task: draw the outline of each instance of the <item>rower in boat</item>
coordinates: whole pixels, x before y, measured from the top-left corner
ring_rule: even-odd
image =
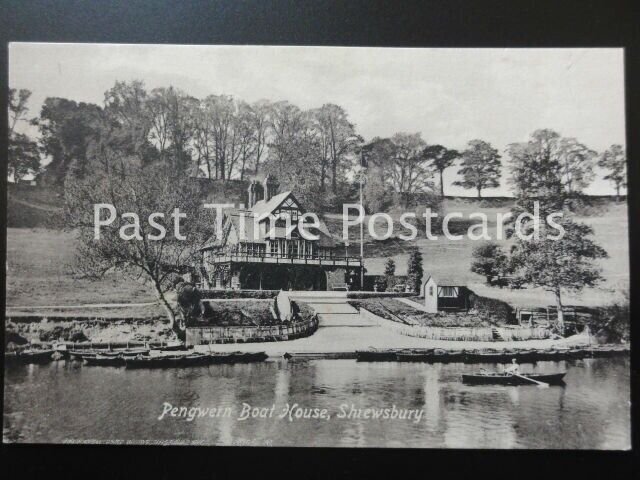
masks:
[[[518,364],[516,358],[512,358],[512,363],[503,369],[505,373],[509,373],[513,375],[519,375],[520,373]]]

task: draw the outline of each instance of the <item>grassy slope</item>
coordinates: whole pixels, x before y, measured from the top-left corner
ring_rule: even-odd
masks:
[[[76,280],[69,274],[69,266],[73,264],[74,247],[72,234],[49,228],[7,228],[7,305],[74,305],[92,303],[116,303],[153,302],[156,298],[147,286],[117,274],[110,275],[99,281]],[[485,287],[482,277],[470,272],[471,251],[477,243],[466,238],[457,242],[441,237],[434,242],[420,237],[414,243],[397,240],[375,243],[367,233],[365,240],[365,256],[368,273],[382,274],[387,256],[392,256],[396,262],[398,274],[405,274],[409,249],[417,245],[423,253],[426,272],[455,273],[465,279],[469,286],[480,295],[502,299],[515,305],[546,305],[553,302],[553,298],[545,292],[536,289],[512,290]],[[578,296],[567,295],[565,303],[600,305],[608,303],[613,292],[626,288],[629,283],[627,209],[625,204],[616,204],[606,201],[608,207],[601,212],[578,218],[594,227],[596,240],[609,252],[610,258],[601,262],[606,281],[601,288],[587,290]],[[62,200],[55,191],[23,188],[9,190],[9,226],[43,225],[44,220],[59,217]],[[495,199],[479,201],[473,199],[448,198],[444,203],[444,212],[461,212],[466,219],[473,210],[488,214],[490,235],[495,237],[495,213],[509,211],[511,200]],[[340,215],[327,215],[327,224],[335,234],[340,235],[342,229]],[[356,243],[359,233],[358,227],[351,227],[350,234],[352,239],[351,254],[359,254],[359,247]],[[466,230],[467,219],[452,221],[452,230]],[[140,315],[141,309],[129,312],[132,316]],[[381,221],[376,226],[381,229]]]
[[[478,294],[503,300],[515,306],[545,306],[554,303],[554,297],[541,289],[512,290],[489,287],[484,284],[484,278],[469,271],[473,248],[480,243],[463,236],[463,240],[450,240],[441,235],[436,241],[420,237],[414,241],[389,240],[385,242],[374,242],[365,227],[365,264],[369,274],[383,274],[385,260],[390,256],[396,261],[396,274],[406,274],[406,267],[410,249],[417,246],[423,254],[425,272],[437,274],[454,274],[462,279]],[[607,200],[601,208],[592,210],[589,215],[577,216],[576,220],[590,224],[595,230],[595,240],[609,253],[609,258],[600,262],[605,281],[598,288],[586,289],[580,294],[565,293],[564,303],[568,304],[596,306],[610,303],[612,296],[618,296],[629,284],[629,256],[627,207],[625,203],[616,204]],[[492,239],[496,237],[496,214],[509,212],[512,201],[479,201],[472,199],[446,199],[443,206],[444,214],[451,212],[461,212],[465,218],[452,220],[450,229],[458,233],[458,229],[466,230],[470,212],[484,212],[488,217],[489,234]],[[342,229],[340,215],[329,215],[328,224],[331,230],[341,236]],[[359,227],[350,227],[350,240],[357,243]],[[350,248],[350,254],[359,255],[359,244]],[[376,223],[376,231],[384,233],[382,221]],[[509,241],[502,241],[503,246],[509,246]],[[394,235],[403,232],[399,229]]]
[[[52,188],[42,187],[17,186],[9,183],[7,194],[7,226],[19,228],[32,228],[39,227],[60,228],[62,224],[63,198],[60,191]]]
[[[92,281],[76,279],[68,272],[74,260],[74,237],[71,233],[48,229],[26,229],[8,228],[7,233],[7,306],[74,305],[101,303],[137,303],[154,302],[156,298],[148,287],[134,280],[126,278],[118,274],[111,274],[98,281]],[[127,313],[137,316],[135,312]],[[81,314],[85,311],[77,311]]]

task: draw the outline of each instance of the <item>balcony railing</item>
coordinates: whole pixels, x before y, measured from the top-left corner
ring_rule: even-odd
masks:
[[[362,267],[361,257],[337,256],[287,255],[268,253],[253,254],[245,253],[225,253],[212,256],[206,258],[205,261],[212,264],[217,264],[230,262],[253,263],[278,264],[287,265],[312,265],[335,266],[347,266]]]

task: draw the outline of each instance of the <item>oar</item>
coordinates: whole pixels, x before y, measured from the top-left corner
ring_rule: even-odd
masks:
[[[521,375],[516,373],[511,374],[515,376],[529,381],[534,383],[538,385],[539,388],[548,388],[549,384],[527,377]]]

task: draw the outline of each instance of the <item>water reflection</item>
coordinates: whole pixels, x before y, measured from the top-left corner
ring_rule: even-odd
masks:
[[[227,445],[232,444],[308,446],[363,446],[486,448],[628,448],[630,444],[629,358],[614,358],[542,363],[528,366],[527,371],[546,372],[566,370],[566,386],[541,389],[534,387],[470,386],[460,383],[461,373],[479,370],[480,365],[399,363],[360,363],[350,360],[323,360],[304,362],[271,361],[262,364],[220,365],[200,368],[150,371],[78,366],[74,363],[56,362],[49,365],[17,367],[5,370],[5,407],[3,432],[5,441],[34,442],[140,440],[163,440]],[[424,411],[419,422],[408,420],[337,418],[341,410],[393,408]],[[232,416],[198,416],[192,419],[167,416],[158,421],[165,403],[175,407],[233,409]],[[278,417],[288,404],[308,409],[327,409],[332,418],[288,419]],[[266,418],[237,419],[244,404],[273,412]],[[497,365],[483,365],[488,369],[497,369]]]

